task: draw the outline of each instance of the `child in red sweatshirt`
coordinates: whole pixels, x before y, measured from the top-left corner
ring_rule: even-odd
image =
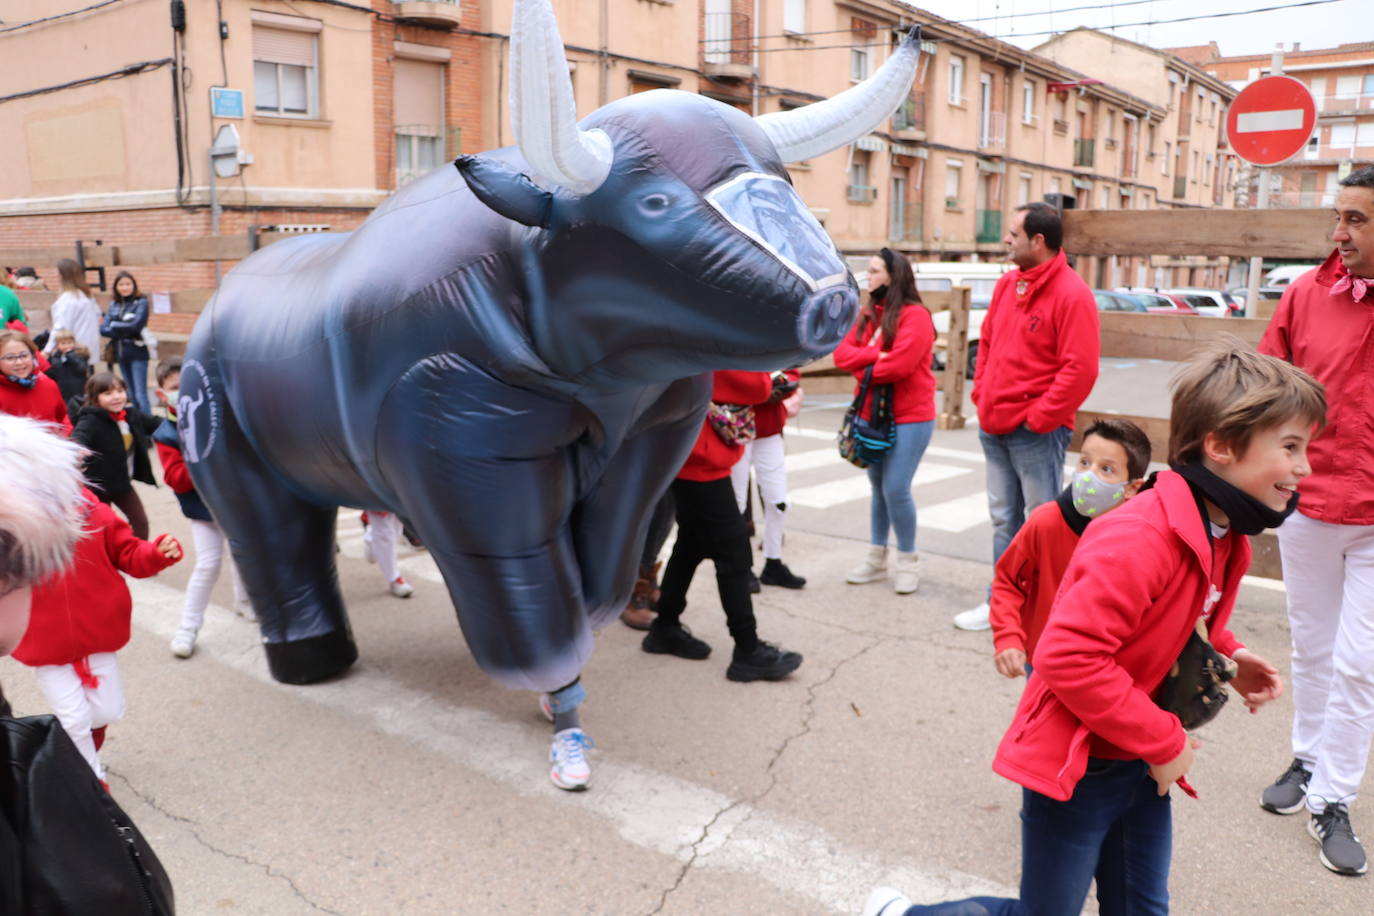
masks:
[[[125,706],[121,678],[114,653],[129,642],[133,600],[121,572],[140,578],[149,577],[179,561],[182,551],[176,539],[163,533],[153,543],[135,538],[129,525],[87,488],[84,492],[84,535],[77,545],[72,563],[33,588],[29,628],[12,654],[15,659],[35,669],[39,686],[60,722],[103,783],[105,776],[98,754],[107,725],[123,716]]]
[[[752,553],[746,524],[737,504],[729,475],[745,449],[742,443],[727,442],[706,420],[691,453],[672,485],[678,528],[676,541],[665,571],[656,608],[658,614],[641,644],[645,652],[698,660],[708,657],[712,647],[681,624],[688,589],[698,565],[707,558],[714,561],[720,598],[735,647],[727,678],[737,681],[779,680],[800,666],[803,656],[759,640],[749,587]],[[741,407],[766,400],[773,386],[768,372],[720,371],[714,374],[713,403]]]
[[[993,634],[994,658],[997,671],[1010,679],[1029,674],[1031,658],[1072,553],[1089,522],[1132,498],[1143,484],[1151,456],[1151,443],[1138,425],[1124,419],[1106,418],[1093,423],[1084,434],[1078,465],[1071,482],[1054,501],[1037,506],[996,564],[990,602],[990,622]]]

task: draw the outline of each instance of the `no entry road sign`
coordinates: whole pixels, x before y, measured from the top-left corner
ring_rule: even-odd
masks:
[[[1307,86],[1288,76],[1272,76],[1255,81],[1242,90],[1229,107],[1226,124],[1228,141],[1236,154],[1251,164],[1268,167],[1282,162],[1300,151],[1311,136],[1316,120],[1315,104]]]

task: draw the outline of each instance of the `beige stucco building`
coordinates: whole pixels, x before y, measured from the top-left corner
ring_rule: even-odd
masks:
[[[8,81],[0,106],[9,141],[0,151],[0,248],[195,237],[212,231],[209,149],[217,132],[230,124],[251,161],[237,177],[216,182],[222,234],[258,226],[351,229],[398,184],[459,154],[510,144],[507,56],[512,0],[222,1],[186,0],[180,23],[163,0],[130,0],[0,34]],[[891,0],[555,0],[580,113],[633,92],[669,87],[704,94],[758,115],[838,94],[880,67],[912,22],[923,23],[925,53],[908,103],[880,129],[847,147],[789,167],[796,187],[845,253],[861,260],[886,243],[922,260],[1001,259],[1006,222],[1016,205],[1056,194],[1092,208],[1229,205],[1233,171],[1220,141],[1217,112],[1233,92],[1227,84],[1169,55],[1080,29],[1030,52]],[[1167,266],[1085,259],[1078,266],[1093,284],[1211,282],[1211,268],[1189,263],[1166,277]],[[139,273],[148,288],[209,285],[209,265],[158,265]],[[213,108],[212,88],[237,89],[241,112],[229,107]],[[34,19],[66,11],[60,0],[31,3]]]

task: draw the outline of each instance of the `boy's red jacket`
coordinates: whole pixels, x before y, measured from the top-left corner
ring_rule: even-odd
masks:
[[[927,308],[917,303],[905,303],[899,317],[892,347],[881,360],[881,341],[872,344],[858,339],[858,322],[833,353],[833,360],[836,367],[854,374],[859,383],[855,388],[856,397],[867,366],[874,365],[869,395],[862,406],[861,417],[868,421],[872,396],[872,385],[893,384],[892,408],[895,423],[924,422],[935,418],[935,380],[930,368],[935,334],[932,318]],[[874,328],[869,324],[865,335],[871,339]],[[882,305],[874,308],[880,322],[882,314]]]
[[[37,373],[35,387],[25,388],[0,375],[0,412],[58,424],[65,435],[70,435],[72,426],[57,384],[45,374]]]
[[[1064,426],[1073,428],[1076,412],[1093,388],[1099,372],[1100,335],[1096,301],[1086,283],[1068,265],[1062,250],[1042,266],[1046,272],[1033,278],[1024,301],[1018,302],[1017,287],[1026,272],[1016,269],[1003,274],[996,285],[988,312],[981,327],[972,399],[977,407],[980,427],[994,436],[1012,432],[1025,423],[1031,431],[1042,434]]]
[[[129,640],[132,605],[131,595],[119,571],[144,579],[177,562],[162,555],[156,548],[156,542],[137,539],[129,525],[108,506],[98,500],[90,490],[85,490],[85,534],[77,545],[72,564],[32,589],[30,626],[12,656],[28,666],[72,664],[94,653],[119,651]]]
[[[990,602],[990,618],[995,653],[1012,648],[1023,650],[1030,659],[1047,621],[1058,588],[1081,536],[1065,520],[1065,511],[1059,499],[1037,506],[996,564]]]
[[[677,476],[682,479],[699,482],[705,482],[726,477],[743,452],[743,445],[728,445],[710,426],[709,421],[703,420],[702,428],[689,456]],[[772,389],[770,373],[764,372],[739,371],[716,371],[713,376],[713,389],[711,399],[714,403],[737,405],[752,405],[767,399]]]
[[[1249,539],[1231,532],[1221,595],[1212,595],[1212,546],[1188,483],[1173,471],[1162,471],[1153,487],[1091,523],[1074,553],[1033,659],[1034,673],[1024,691],[1013,722],[998,748],[992,769],[1009,779],[1053,799],[1068,800],[1084,773],[1094,740],[1108,743],[1124,756],[1154,765],[1168,763],[1183,751],[1185,734],[1177,717],[1159,708],[1150,698],[1178,657],[1200,617],[1211,611],[1207,629],[1217,652],[1229,657],[1242,646],[1227,628],[1240,579],[1250,565]]]
[[[1374,362],[1369,353],[1368,329],[1374,314],[1374,293],[1357,302],[1349,289],[1331,296],[1331,288],[1347,272],[1335,251],[1323,265],[1293,281],[1283,295],[1257,350],[1286,360],[1312,374],[1326,388],[1328,405],[1327,426],[1308,446],[1307,455],[1313,473],[1299,482],[1299,513],[1330,524],[1367,525],[1374,523],[1374,462],[1369,461],[1369,393],[1374,390]]]

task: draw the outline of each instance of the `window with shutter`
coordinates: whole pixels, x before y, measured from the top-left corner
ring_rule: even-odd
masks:
[[[252,35],[254,70],[254,108],[256,112],[275,116],[309,118],[318,118],[318,34],[314,31],[292,28],[276,28],[254,23]]]
[[[439,166],[443,160],[445,66],[439,63],[398,58],[394,62],[394,102],[393,117],[396,142],[396,182],[398,187]]]

